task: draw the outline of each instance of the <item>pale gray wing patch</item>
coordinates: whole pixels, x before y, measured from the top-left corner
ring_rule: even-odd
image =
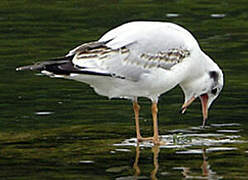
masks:
[[[132,47],[124,47],[116,49],[107,46],[102,42],[90,42],[92,43],[87,43],[80,46],[74,50],[75,55],[72,61],[75,66],[84,70],[101,73],[108,73],[115,77],[122,77],[134,81],[138,81],[141,75],[145,73],[149,73],[152,68],[162,68],[168,70],[173,66],[181,62],[191,54],[188,50],[180,49],[171,49],[153,54],[149,53],[143,53],[133,50]]]
[[[134,63],[127,62],[127,59],[131,58],[135,58],[131,52],[130,54],[130,50],[124,47],[122,48],[117,49],[113,49],[106,47],[104,48],[91,50],[86,53],[78,53],[73,61],[77,66],[83,67],[87,67],[87,69],[95,71],[95,70],[100,71],[98,70],[110,73],[113,77],[124,77],[129,80],[134,81],[138,81],[142,73],[148,72],[148,70],[145,70],[142,66],[138,66]]]

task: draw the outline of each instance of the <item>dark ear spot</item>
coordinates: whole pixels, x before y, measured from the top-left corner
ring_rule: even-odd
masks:
[[[219,81],[218,80],[219,74],[215,71],[209,71],[209,75],[211,79],[212,78],[214,81],[215,82]]]
[[[211,93],[214,95],[216,95],[217,91],[218,91],[217,88],[215,88],[211,90]]]

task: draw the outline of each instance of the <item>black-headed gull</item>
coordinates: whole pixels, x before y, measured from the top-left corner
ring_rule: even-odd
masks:
[[[99,40],[83,44],[70,51],[65,57],[53,59],[48,61],[35,63],[34,65],[26,66],[17,68],[17,70],[38,70],[51,77],[59,77],[83,82],[90,85],[94,89],[97,94],[113,98],[124,98],[132,100],[136,124],[136,133],[138,141],[151,140],[156,144],[160,143],[158,130],[157,115],[158,110],[157,105],[159,96],[178,85],[182,88],[185,96],[185,101],[181,110],[183,114],[188,107],[198,96],[201,100],[203,117],[203,127],[208,115],[208,109],[219,94],[223,86],[223,74],[221,70],[214,61],[201,50],[197,42],[190,32],[176,24],[163,22],[145,22],[141,21],[127,23],[111,30],[102,36]],[[139,122],[139,113],[140,107],[138,103],[138,97],[144,97],[149,98],[152,102],[152,111],[154,134],[152,138],[143,138],[140,133]]]

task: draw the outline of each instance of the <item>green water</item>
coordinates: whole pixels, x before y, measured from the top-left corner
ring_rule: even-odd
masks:
[[[148,179],[242,179],[246,179],[248,174],[248,144],[247,97],[248,45],[248,22],[247,1],[243,0],[204,1],[196,0],[171,0],[167,1],[157,0],[105,0],[59,1],[1,0],[0,5],[0,114],[0,179]],[[168,21],[180,24],[190,30],[198,40],[201,46],[219,65],[223,69],[225,76],[225,86],[222,93],[210,110],[209,127],[203,130],[199,128],[202,122],[199,102],[195,102],[184,116],[177,113],[183,102],[183,95],[180,89],[176,88],[161,97],[159,105],[159,124],[160,134],[170,143],[165,146],[157,147],[145,142],[138,147],[133,140],[135,136],[135,128],[131,102],[124,100],[112,100],[96,95],[93,90],[86,85],[78,82],[59,79],[52,79],[33,72],[15,72],[16,66],[25,65],[50,58],[64,55],[72,48],[84,42],[98,39],[104,33],[110,29],[130,20],[151,20]],[[144,136],[152,135],[152,124],[149,101],[141,98],[141,130]]]

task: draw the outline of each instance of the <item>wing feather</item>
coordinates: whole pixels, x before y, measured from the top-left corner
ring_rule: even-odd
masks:
[[[112,74],[113,76],[124,77],[130,80],[137,81],[142,73],[148,73],[153,68],[162,68],[168,70],[175,65],[181,62],[185,58],[189,56],[189,51],[180,49],[173,49],[166,51],[156,53],[158,54],[144,53],[140,53],[132,50],[125,47],[118,49],[112,49],[108,47],[102,47],[94,49],[85,51],[78,51],[75,55],[72,61],[74,65],[75,65],[83,71],[93,71]]]
[[[199,48],[198,44],[191,34],[180,26],[171,23],[147,22],[131,22],[118,27],[110,31],[97,41],[83,44],[70,51],[67,56],[74,56],[72,63],[83,71],[94,71],[108,73],[115,77],[115,76],[124,77],[127,79],[135,81],[139,80],[142,74],[148,73],[155,68],[161,68],[165,70],[170,70],[170,68],[183,61],[189,56],[191,55],[193,50]]]

